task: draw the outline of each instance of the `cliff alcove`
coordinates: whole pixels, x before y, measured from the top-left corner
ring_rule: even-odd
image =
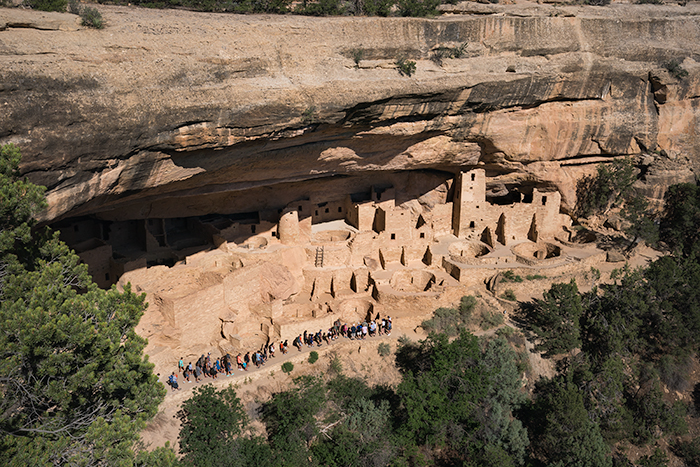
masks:
[[[576,201],[576,183],[600,164],[631,155],[640,171],[637,185],[652,201],[660,202],[668,184],[694,180],[700,168],[700,26],[700,6],[614,4],[605,8],[577,5],[543,5],[524,2],[509,6],[466,3],[449,7],[446,15],[432,19],[238,15],[166,11],[99,5],[107,27],[100,31],[80,27],[73,15],[0,8],[0,143],[15,143],[23,149],[22,172],[33,182],[47,186],[49,207],[39,220],[60,229],[65,240],[78,251],[100,286],[129,281],[148,295],[150,307],[139,328],[151,341],[149,351],[157,365],[173,360],[182,348],[194,354],[213,347],[224,351],[289,337],[306,328],[326,327],[339,316],[359,320],[371,311],[431,309],[458,299],[466,287],[482,284],[503,268],[531,268],[517,256],[572,274],[600,258],[600,251],[567,253],[568,230]],[[438,47],[459,47],[466,51],[461,58],[431,60]],[[401,57],[417,62],[413,76],[400,75],[395,62]],[[668,70],[671,60],[689,73],[681,78]],[[184,326],[195,323],[199,332],[184,334]],[[472,245],[456,254],[455,242]],[[363,50],[363,59],[355,62],[352,51]]]

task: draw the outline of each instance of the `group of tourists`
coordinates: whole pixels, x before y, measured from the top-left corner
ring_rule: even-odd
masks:
[[[392,321],[390,317],[380,319],[378,315],[377,318],[369,322],[355,323],[348,325],[347,323],[341,324],[340,320],[335,321],[332,327],[326,333],[322,329],[315,333],[306,331],[293,340],[293,344],[300,352],[304,346],[311,347],[317,346],[321,347],[324,343],[328,345],[340,337],[347,338],[351,340],[361,340],[378,335],[390,335],[392,328]]]
[[[230,376],[234,374],[234,368],[247,372],[251,364],[257,368],[265,364],[268,359],[274,357],[277,350],[282,354],[288,353],[288,341],[277,343],[273,342],[268,345],[264,345],[258,350],[244,354],[240,353],[234,358],[230,353],[214,359],[210,353],[201,356],[194,364],[190,361],[186,366],[182,357],[178,362],[178,372],[173,372],[168,378],[168,385],[174,390],[179,390],[178,373],[182,373],[184,380],[188,382],[199,382],[206,378],[216,379],[222,376]]]
[[[168,378],[168,384],[172,390],[179,390],[178,373],[188,382],[199,382],[206,378],[216,379],[222,376],[230,376],[234,374],[234,368],[247,372],[251,364],[258,368],[266,363],[269,358],[274,358],[277,350],[282,354],[286,354],[288,350],[288,340],[278,343],[272,342],[253,352],[239,353],[235,358],[229,353],[214,359],[209,352],[206,356],[202,354],[195,363],[189,362],[186,366],[182,357],[178,362],[178,372],[173,372]],[[378,314],[374,321],[349,324],[336,320],[326,333],[322,329],[315,333],[306,331],[293,340],[293,344],[300,352],[304,345],[311,347],[329,344],[341,337],[353,340],[361,340],[378,335],[391,335],[392,321],[390,317],[380,319]]]

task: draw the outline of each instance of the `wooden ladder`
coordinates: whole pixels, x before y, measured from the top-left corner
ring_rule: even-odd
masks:
[[[315,266],[318,267],[323,267],[324,255],[324,246],[320,246],[316,248]]]

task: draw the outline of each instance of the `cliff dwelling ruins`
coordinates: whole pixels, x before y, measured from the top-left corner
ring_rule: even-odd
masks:
[[[506,193],[488,191],[487,170],[477,167],[443,180],[427,173],[417,185],[434,187],[413,198],[406,186],[371,186],[371,190],[319,199],[312,197],[298,200],[276,210],[181,218],[104,221],[95,217],[65,220],[58,224],[64,238],[86,262],[93,277],[102,287],[130,282],[134,291],[147,293],[149,308],[140,325],[141,333],[149,338],[152,358],[162,351],[171,361],[177,348],[188,348],[195,354],[216,347],[225,352],[279,340],[292,340],[306,329],[328,329],[335,320],[358,322],[378,314],[397,315],[422,309],[423,314],[459,299],[468,287],[482,284],[500,271],[519,268],[562,272],[588,268],[604,254],[593,246],[572,243],[571,217],[560,212],[561,193],[534,188],[528,193],[514,188]]]

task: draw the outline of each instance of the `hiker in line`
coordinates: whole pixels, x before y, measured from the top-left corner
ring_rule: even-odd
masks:
[[[168,379],[168,381],[170,385],[173,390],[178,390],[180,389],[177,381],[177,376],[175,372],[173,372]]]
[[[376,323],[375,321],[371,321],[369,325],[369,330],[368,328],[369,335],[370,337],[374,337],[376,335],[377,327]]]
[[[233,374],[233,370],[232,357],[231,355],[227,353],[224,358],[224,365],[227,376]]]

